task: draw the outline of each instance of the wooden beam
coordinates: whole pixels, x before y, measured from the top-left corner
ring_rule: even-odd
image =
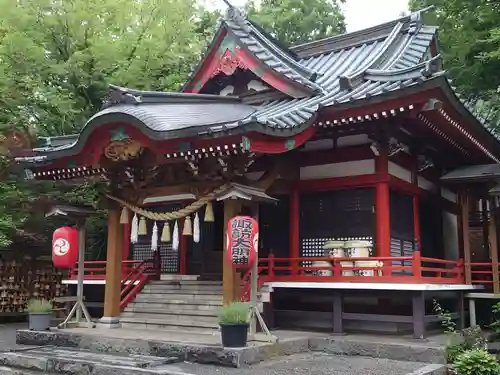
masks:
[[[223,268],[223,303],[226,304],[239,300],[239,283],[240,281],[236,269],[232,264],[226,255],[227,241],[226,230],[228,223],[234,216],[238,215],[241,208],[241,201],[232,199],[224,200],[224,245]]]
[[[277,158],[269,169],[269,165],[264,173],[255,184],[255,187],[262,189],[265,191],[276,181],[282,171],[291,165],[287,159],[288,158],[278,157]]]
[[[499,262],[498,257],[498,252],[497,231],[496,220],[495,215],[496,211],[495,200],[490,198],[490,210],[491,216],[489,225],[489,238],[490,252],[492,264],[493,286],[493,290],[494,294],[499,294],[500,292]]]
[[[417,251],[422,251],[421,243],[421,239],[420,216],[420,199],[419,194],[415,194],[412,196],[413,214],[413,220],[414,238],[416,242],[416,246],[414,250]],[[418,189],[418,181],[417,162],[415,157],[413,157],[413,161],[412,165],[411,172],[412,185]]]
[[[462,191],[460,194],[460,200],[462,212],[461,216],[462,220],[463,240],[464,257],[465,265],[465,278],[466,284],[472,284],[471,265],[471,253],[470,249],[469,228],[469,198],[466,191]]]
[[[120,209],[117,207],[109,210],[108,219],[107,261],[106,264],[106,277],[103,319],[101,321],[105,324],[111,326],[119,324],[120,310],[122,267],[123,244],[124,236],[124,229],[120,222]]]

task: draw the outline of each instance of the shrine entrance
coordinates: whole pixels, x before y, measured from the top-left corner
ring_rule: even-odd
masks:
[[[224,248],[224,238],[225,234],[224,221],[224,202],[220,201],[213,204],[214,216],[214,222],[203,222],[200,229],[201,233],[200,242],[189,241],[185,241],[185,265],[184,269],[186,274],[191,275],[199,275],[201,280],[222,280],[222,271]],[[249,203],[243,203],[239,215],[258,217],[257,212],[257,205]]]

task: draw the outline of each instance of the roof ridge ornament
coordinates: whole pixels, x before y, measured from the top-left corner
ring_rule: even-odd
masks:
[[[228,6],[228,7],[225,14],[225,18],[233,21],[237,23],[238,23],[238,25],[242,27],[247,28],[245,24],[246,20],[246,14],[243,10],[243,9],[233,6],[229,1],[230,0],[223,0]]]
[[[416,34],[423,25],[423,19],[422,14],[427,12],[435,8],[435,5],[431,5],[427,7],[413,12],[409,15],[410,23],[408,31],[409,34],[412,35]]]
[[[116,85],[108,84],[110,91],[104,100],[102,108],[105,108],[120,104],[138,104],[142,102],[142,99],[140,95],[134,95],[127,89]]]

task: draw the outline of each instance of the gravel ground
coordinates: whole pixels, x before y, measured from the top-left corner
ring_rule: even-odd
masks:
[[[175,365],[184,371],[191,374],[202,375],[292,375],[302,375],[306,374],[313,375],[405,375],[425,366],[421,363],[395,361],[384,359],[378,359],[362,357],[355,357],[337,356],[319,353],[308,353],[306,354],[298,354],[239,369],[224,368],[213,366],[185,363],[181,365]]]
[[[405,375],[425,366],[421,363],[407,362],[361,357],[338,356],[319,353],[304,353],[284,357],[247,367],[236,369],[188,363],[171,365],[177,370],[183,371],[188,374],[199,375],[300,375],[306,374],[311,375]],[[16,330],[28,328],[26,323],[11,323],[7,324],[0,324],[0,352],[20,348],[15,342]]]

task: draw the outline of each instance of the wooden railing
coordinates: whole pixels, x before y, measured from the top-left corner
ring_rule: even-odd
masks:
[[[493,266],[492,262],[474,262],[470,263],[470,267],[471,283],[474,285],[481,285],[488,289],[492,289],[495,281],[495,278],[493,274]]]
[[[137,295],[142,289],[148,280],[155,279],[159,279],[160,275],[160,262],[158,257],[142,261],[141,263],[134,268],[123,278],[121,283],[120,306],[122,311],[128,304],[134,300]]]
[[[134,300],[137,295],[142,289],[148,280],[159,279],[160,275],[161,261],[158,256],[153,258],[141,261],[122,261],[121,293],[120,306],[122,310],[131,302]],[[106,280],[106,261],[86,261],[84,264],[84,280]],[[78,278],[78,269],[76,268],[70,271],[70,279],[75,280]]]
[[[106,280],[106,261],[84,261],[84,280]],[[122,262],[122,274],[124,277],[129,274],[132,270],[142,263],[142,261],[133,261],[127,260]],[[76,267],[71,270],[70,275],[70,280],[77,280],[78,276],[78,268]]]
[[[399,283],[464,284],[464,265],[463,260],[455,261],[424,257],[418,252],[414,252],[412,256],[396,257],[332,258],[276,258],[272,255],[267,258],[259,258],[259,286],[268,281],[299,282],[348,282],[371,283]],[[244,299],[248,299],[251,272],[247,271],[242,278],[242,294]],[[368,262],[360,267],[357,262]],[[318,266],[321,261],[324,265]]]

